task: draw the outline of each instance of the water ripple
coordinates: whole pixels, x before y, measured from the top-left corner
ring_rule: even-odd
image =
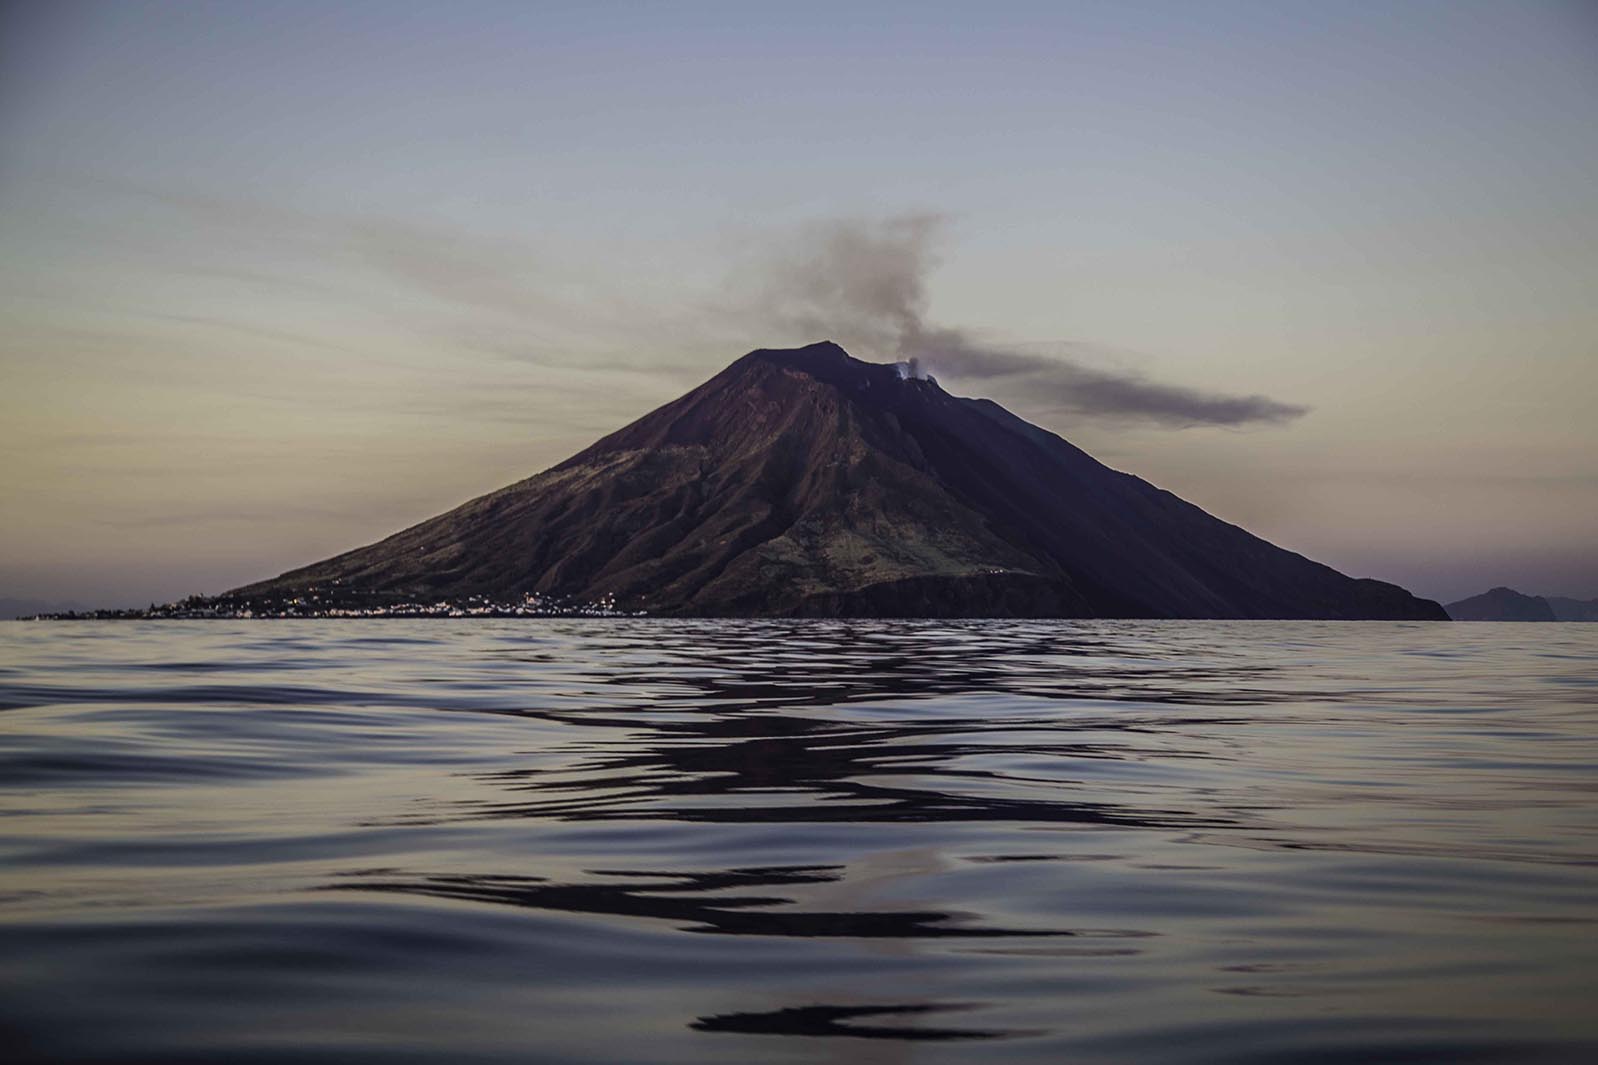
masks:
[[[1592,998],[1598,911],[1598,626],[1309,623],[444,621],[0,624],[0,1031],[15,1060],[90,1062],[900,1062],[963,1062],[980,1053],[1031,1062],[1582,1061],[1598,1058]]]

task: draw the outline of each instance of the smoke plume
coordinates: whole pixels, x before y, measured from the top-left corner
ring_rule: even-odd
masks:
[[[965,383],[1002,383],[1025,395],[1034,407],[1103,418],[1141,421],[1169,427],[1218,426],[1282,423],[1304,415],[1308,408],[1257,395],[1230,395],[1159,383],[1132,371],[1091,366],[1067,357],[1048,357],[984,343],[963,330],[927,321],[925,279],[937,262],[933,249],[943,220],[936,214],[917,214],[876,221],[835,220],[806,226],[795,243],[759,270],[758,314],[788,335],[809,340],[830,337],[855,353],[899,362],[901,376],[943,375]]]

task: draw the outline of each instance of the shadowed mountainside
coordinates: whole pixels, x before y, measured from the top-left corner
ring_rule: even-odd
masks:
[[[1527,595],[1501,585],[1481,594],[1449,604],[1445,607],[1453,621],[1504,621],[1527,622],[1577,621],[1598,621],[1598,600],[1582,600],[1566,597]]]
[[[592,601],[606,598],[653,613],[684,615],[1181,617],[1198,618],[1379,618],[1447,620],[1442,608],[1385,582],[1355,579],[1259,539],[1138,478],[1111,470],[1061,438],[1022,420],[991,401],[958,398],[896,366],[861,363],[830,342],[797,349],[752,351],[702,385],[541,474],[477,499],[377,543],[230,593],[230,599],[280,598],[316,590],[327,601],[515,597],[530,593]]]
[[[1543,598],[1549,605],[1557,620],[1564,621],[1598,622],[1598,599],[1582,600],[1569,597],[1553,596],[1544,596]]]

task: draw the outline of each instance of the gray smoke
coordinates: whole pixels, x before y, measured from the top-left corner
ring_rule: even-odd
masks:
[[[1090,366],[1072,358],[1037,355],[981,342],[966,331],[927,322],[925,279],[937,262],[933,249],[943,221],[937,214],[916,214],[876,221],[836,220],[808,225],[788,249],[758,270],[757,314],[795,339],[832,338],[854,353],[899,362],[901,376],[943,375],[967,383],[992,382],[1009,385],[1035,407],[1081,415],[1147,422],[1170,427],[1203,425],[1224,426],[1289,422],[1309,409],[1258,395],[1226,395],[1155,382],[1133,371]]]

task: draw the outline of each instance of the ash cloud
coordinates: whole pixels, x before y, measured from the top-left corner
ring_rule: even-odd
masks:
[[[938,260],[934,251],[944,219],[936,214],[915,214],[878,221],[838,220],[816,223],[802,229],[796,242],[757,271],[756,315],[795,338],[831,337],[855,352],[898,362],[909,376],[940,374],[969,383],[997,383],[1024,392],[1033,405],[1065,413],[1173,427],[1281,424],[1305,414],[1309,408],[1257,395],[1232,395],[1161,383],[1133,371],[1093,366],[1074,358],[1042,356],[984,342],[967,331],[928,322],[925,281]]]

